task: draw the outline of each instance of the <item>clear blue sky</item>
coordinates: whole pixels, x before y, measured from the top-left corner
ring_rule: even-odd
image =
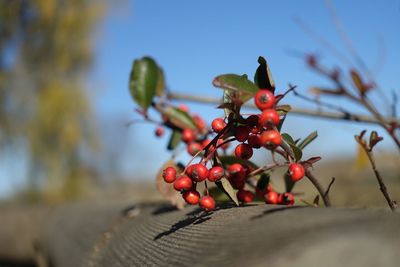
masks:
[[[342,52],[349,55],[335,28],[333,21],[323,1],[267,1],[221,0],[185,1],[171,0],[167,1],[138,0],[134,1],[109,1],[110,9],[99,27],[95,40],[95,61],[87,82],[88,89],[91,93],[96,114],[101,122],[99,130],[106,135],[108,140],[105,159],[112,159],[124,176],[152,178],[160,165],[169,158],[164,148],[168,138],[158,139],[153,138],[154,125],[140,124],[127,128],[122,125],[131,118],[138,117],[133,112],[134,105],[128,91],[128,78],[133,59],[148,55],[153,56],[165,70],[168,85],[172,91],[219,97],[222,92],[212,87],[211,82],[216,75],[224,73],[253,74],[257,64],[256,60],[259,55],[266,57],[272,70],[279,92],[284,91],[288,83],[297,84],[300,91],[305,92],[311,85],[322,85],[326,82],[308,70],[301,59],[287,51],[296,51],[305,53],[314,52],[321,56],[323,62],[333,66],[343,64],[328,51],[305,33],[293,19],[297,17]],[[400,91],[399,65],[400,59],[400,0],[372,1],[355,0],[347,1],[334,1],[338,12],[357,50],[373,71],[384,50],[384,64],[375,75],[382,88]],[[286,130],[296,137],[303,137],[313,130],[318,130],[320,138],[306,151],[307,155],[321,155],[324,159],[342,155],[353,156],[357,148],[352,136],[370,125],[359,125],[293,116],[289,116],[285,125]],[[190,105],[191,110],[209,119],[223,114],[212,106]],[[311,106],[291,96],[284,101],[294,106],[305,107]],[[0,187],[4,193],[19,185],[18,181]],[[388,138],[380,149],[390,149],[393,145]],[[384,41],[384,47],[380,45],[379,39]],[[353,105],[351,109],[358,110]]]
[[[110,118],[117,113],[125,118],[136,117],[132,111],[133,105],[127,87],[128,77],[133,59],[148,55],[154,57],[165,70],[168,85],[173,91],[220,97],[221,91],[212,87],[211,82],[215,75],[225,73],[246,73],[252,76],[257,65],[256,59],[260,54],[266,57],[270,65],[279,91],[285,90],[288,83],[296,84],[303,93],[311,86],[325,84],[325,81],[307,69],[303,61],[287,51],[314,52],[320,55],[324,63],[334,66],[343,64],[328,51],[305,33],[293,18],[298,17],[312,29],[342,52],[351,58],[339,36],[324,1],[159,1],[139,0],[120,4],[112,9],[106,18],[101,28],[96,47],[96,64],[90,79],[90,85],[102,88],[95,101],[98,115],[104,118]],[[385,55],[383,65],[375,75],[382,88],[399,91],[400,80],[398,74],[400,58],[400,0],[376,1],[358,1],[335,1],[335,5],[347,31],[351,37],[355,47],[366,63],[374,70],[383,50]],[[353,156],[357,148],[352,136],[369,125],[361,125],[290,116],[286,123],[286,129],[297,137],[303,137],[314,129],[318,130],[320,137],[309,149],[308,155],[318,154],[328,158],[344,154]],[[156,140],[152,137],[154,126],[140,124],[127,129],[126,142],[122,149],[127,149],[120,163],[122,169],[133,176],[152,176],[160,164],[168,158],[168,154],[163,150],[167,139]],[[192,105],[191,109],[209,118],[221,115],[221,111],[210,106]],[[310,105],[289,96],[285,101],[295,106],[307,107]],[[382,147],[389,149],[393,145],[388,139]],[[379,40],[383,40],[383,48]]]

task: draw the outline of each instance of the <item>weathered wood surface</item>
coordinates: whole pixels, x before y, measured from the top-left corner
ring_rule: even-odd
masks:
[[[195,208],[190,208],[179,211],[171,209],[164,204],[138,204],[133,206],[126,203],[116,202],[94,202],[70,204],[47,211],[41,221],[36,237],[34,257],[44,266],[64,267],[79,266],[219,266],[359,266],[400,266],[400,214],[381,210],[293,207],[258,205],[234,208],[227,206],[220,207],[215,211],[208,213]],[[1,221],[11,222],[15,214],[1,212]],[[0,229],[0,252],[4,245],[4,232]],[[32,257],[29,252],[12,255],[17,256]],[[22,228],[15,237],[24,232]],[[6,256],[3,250],[0,257]],[[13,253],[11,247],[7,253]]]

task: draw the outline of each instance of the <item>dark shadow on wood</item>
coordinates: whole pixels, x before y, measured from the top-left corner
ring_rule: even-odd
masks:
[[[170,229],[157,235],[153,240],[157,240],[165,236],[167,236],[174,233],[179,230],[191,225],[197,225],[202,223],[210,219],[211,219],[211,215],[213,212],[202,211],[200,208],[201,212],[202,213],[189,216],[189,217],[178,222],[173,225],[172,225]],[[195,211],[196,211],[200,209],[196,209]]]
[[[157,208],[151,213],[154,215],[160,215],[166,213],[173,212],[171,211],[175,211],[179,210],[174,206],[169,204],[164,204]]]
[[[259,219],[265,216],[273,213],[280,212],[292,209],[305,208],[305,206],[285,206],[276,208],[270,209],[268,209],[261,213],[261,214],[251,217],[250,220],[252,220]]]

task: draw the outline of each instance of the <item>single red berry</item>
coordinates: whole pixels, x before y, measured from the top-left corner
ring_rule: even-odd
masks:
[[[274,191],[272,191],[268,192],[265,196],[265,200],[267,204],[278,204],[279,202],[279,197],[278,193]]]
[[[219,181],[225,174],[225,173],[224,169],[220,166],[215,166],[210,169],[208,175],[208,180],[211,182]]]
[[[203,133],[206,128],[206,122],[198,115],[193,115],[193,117],[192,117],[198,130]]]
[[[217,118],[213,120],[211,125],[213,130],[215,133],[219,133],[224,129],[226,125],[225,121],[221,118]]]
[[[255,105],[261,110],[263,110],[271,108],[275,105],[275,97],[272,92],[266,89],[262,89],[258,91],[254,98]]]
[[[217,146],[222,149],[225,150],[228,148],[229,148],[230,143],[229,142],[225,143],[224,144],[224,140],[222,139],[218,139],[217,142]]]
[[[162,137],[164,134],[164,128],[160,126],[158,127],[157,127],[155,131],[155,135],[158,137]]]
[[[239,126],[235,128],[234,134],[237,141],[241,142],[245,142],[247,139],[251,130],[249,127],[245,126]]]
[[[244,167],[240,164],[238,163],[234,163],[228,167],[228,172],[229,176],[239,175],[244,177],[245,175],[245,171]]]
[[[182,133],[182,141],[186,143],[190,143],[194,141],[196,137],[196,136],[195,132],[191,129],[187,128],[185,128]]]
[[[260,135],[256,134],[251,134],[253,135],[249,135],[248,139],[248,143],[252,148],[256,148],[256,149],[261,147],[262,145],[262,144],[261,140]]]
[[[238,191],[236,195],[239,201],[244,203],[248,203],[253,201],[254,197],[254,194],[251,192],[247,190],[242,189]]]
[[[282,194],[279,194],[278,198],[278,202],[279,204],[288,205],[293,205],[295,201],[294,200],[294,195],[292,193],[286,192]]]
[[[203,196],[200,200],[199,204],[200,204],[201,207],[207,210],[213,210],[215,207],[215,201],[213,197],[209,196]]]
[[[197,153],[203,149],[203,146],[200,144],[196,142],[190,142],[192,143],[188,144],[187,148],[187,152],[192,156],[196,155]]]
[[[259,123],[261,127],[265,127],[276,126],[280,123],[280,117],[278,113],[273,109],[267,109],[263,111],[260,117]]]
[[[262,133],[260,137],[262,145],[269,149],[273,149],[280,145],[282,140],[282,138],[279,132],[275,130],[267,130]]]
[[[173,167],[167,167],[167,168],[163,170],[163,174],[162,175],[165,182],[170,183],[174,182],[176,179],[176,169]]]
[[[199,192],[193,189],[186,191],[183,193],[183,197],[186,202],[191,205],[195,205],[199,203],[200,196]]]
[[[208,170],[206,166],[202,164],[198,163],[200,164],[196,164],[190,165],[187,169],[187,175],[195,181],[200,182],[205,180],[208,176]]]
[[[176,179],[173,185],[175,189],[175,190],[179,191],[183,190],[187,190],[191,189],[193,184],[191,179],[187,176],[183,176],[183,177]]]
[[[180,104],[178,107],[179,109],[185,112],[189,112],[189,110],[188,106],[184,104]]]
[[[228,167],[228,178],[232,186],[236,189],[240,189],[244,188],[246,175],[246,171],[244,167],[240,164],[239,163],[235,163]]]
[[[253,154],[253,151],[251,146],[247,144],[243,143],[244,144],[239,144],[235,149],[235,156],[239,158],[246,159],[246,160],[251,158]]]
[[[289,166],[289,167],[288,171],[291,177],[291,180],[294,182],[296,182],[300,180],[304,177],[305,173],[304,167],[300,164],[296,163],[291,163]]]

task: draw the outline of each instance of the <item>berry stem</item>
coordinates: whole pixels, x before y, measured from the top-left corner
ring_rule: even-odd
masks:
[[[311,182],[317,190],[322,198],[323,201],[325,206],[327,207],[331,206],[329,195],[328,193],[329,191],[324,189],[317,179],[312,173],[308,167],[305,172],[305,175]]]

